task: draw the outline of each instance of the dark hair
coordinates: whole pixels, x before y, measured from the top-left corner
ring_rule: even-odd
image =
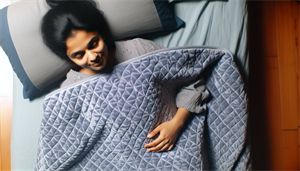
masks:
[[[104,42],[105,42],[109,50],[115,48],[114,41],[107,23],[101,11],[97,9],[95,1],[89,0],[82,0],[72,1],[47,0],[48,6],[52,7],[45,15],[42,20],[41,26],[41,30],[44,43],[57,55],[62,58],[69,60],[68,56],[66,54],[66,40],[71,34],[72,30],[84,30],[90,32],[97,31],[101,36],[105,38]]]

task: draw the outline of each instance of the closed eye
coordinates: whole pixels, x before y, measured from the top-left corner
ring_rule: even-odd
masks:
[[[99,37],[100,36],[96,36],[92,38],[91,39],[87,45],[88,50],[89,49],[93,49],[98,47]],[[71,55],[71,58],[78,59],[82,59],[85,53],[84,51],[78,51],[74,53]]]
[[[73,56],[70,57],[77,59],[82,59],[84,55],[84,52],[77,52],[71,55]]]
[[[98,47],[99,37],[93,37],[89,43],[88,45],[88,49],[93,49]]]

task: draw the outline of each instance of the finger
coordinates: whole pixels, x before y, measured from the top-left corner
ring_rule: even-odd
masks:
[[[172,143],[172,146],[171,144],[167,150],[168,151],[172,150],[172,149],[174,145]]]
[[[161,143],[154,147],[147,150],[147,152],[152,152],[150,151],[156,152],[160,151],[161,148],[165,147],[168,143],[168,141],[162,141]]]
[[[168,149],[170,145],[168,142],[167,144],[166,144],[160,149],[154,152],[157,152],[168,151]]]
[[[152,142],[147,144],[144,146],[145,148],[149,147],[153,147],[156,146],[161,143],[164,139],[160,136]]]
[[[153,151],[158,151],[163,148],[166,146],[164,145],[166,145],[170,142],[166,140],[163,141],[159,144],[156,146],[152,148],[148,149],[148,152]]]
[[[160,132],[161,131],[160,127],[161,128],[159,125],[158,127],[154,129],[151,133],[149,133],[147,137],[150,138],[151,138]]]

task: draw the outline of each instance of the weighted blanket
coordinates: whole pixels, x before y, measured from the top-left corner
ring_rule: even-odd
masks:
[[[222,48],[204,47],[180,47],[156,51],[118,65],[109,73],[100,74],[64,88],[47,95],[44,101],[44,113],[39,134],[38,152],[35,170],[49,170],[207,170],[251,170],[250,151],[247,136],[247,99],[242,79],[236,66],[232,54],[227,50]],[[181,132],[175,146],[170,152],[148,153],[143,146],[150,141],[147,136],[158,115],[174,111],[176,94],[179,89],[189,83],[194,82],[201,76],[205,77],[207,89],[209,90],[211,97],[207,103],[206,113],[192,114],[189,118]],[[171,119],[166,115],[165,120]]]

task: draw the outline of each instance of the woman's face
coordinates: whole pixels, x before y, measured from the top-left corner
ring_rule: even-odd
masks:
[[[84,30],[73,30],[70,37],[66,39],[66,46],[67,50],[66,53],[69,58],[76,64],[84,68],[86,68],[90,69],[95,72],[99,72],[100,70],[104,68],[107,62],[108,54],[108,49],[104,41],[104,38],[95,31],[96,32],[87,32]]]

